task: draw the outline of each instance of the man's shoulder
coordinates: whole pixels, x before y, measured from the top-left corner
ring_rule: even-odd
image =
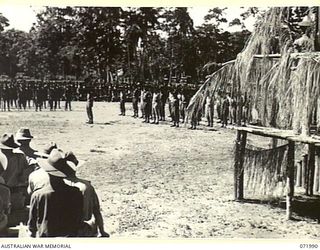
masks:
[[[48,187],[44,187],[35,191],[32,193],[32,197],[38,197],[51,196],[49,195],[55,192],[52,188],[51,186],[46,186]]]
[[[91,182],[88,180],[80,178],[77,178],[77,180],[89,186],[91,186]]]
[[[48,173],[43,170],[44,169],[40,167],[34,170],[34,171],[30,173],[29,178],[30,179],[36,179],[42,177],[48,177],[49,179]]]
[[[80,183],[84,184],[86,189],[92,189],[93,187],[91,184],[91,182],[89,180],[83,179],[77,177],[75,178],[70,178],[66,179],[68,180],[74,183],[74,184],[79,183]]]
[[[63,190],[71,195],[82,195],[82,194],[78,188],[73,186],[65,185],[65,190]]]
[[[25,153],[19,148],[17,148],[13,150],[13,153],[17,155],[25,155]]]

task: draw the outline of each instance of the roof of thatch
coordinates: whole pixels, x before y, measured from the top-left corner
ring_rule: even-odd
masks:
[[[257,24],[245,47],[235,60],[228,63],[208,77],[205,82],[191,100],[187,109],[188,118],[201,110],[207,95],[214,95],[219,90],[223,90],[230,89],[232,94],[238,97],[245,94],[250,99],[251,107],[256,109],[263,125],[268,126],[275,126],[281,128],[294,128],[299,129],[303,124],[308,127],[308,122],[320,93],[320,52],[300,53],[293,53],[293,39],[287,26],[282,25],[285,18],[286,9],[276,7],[270,9]]]

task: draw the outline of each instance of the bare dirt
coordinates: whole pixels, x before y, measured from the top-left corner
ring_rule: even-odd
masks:
[[[280,238],[287,239],[320,238],[320,224],[316,218],[320,213],[320,209],[311,211],[315,216],[304,214],[310,207],[298,193],[299,206],[294,214],[294,220],[288,222],[285,218],[284,202],[282,200],[275,202],[252,200],[240,203],[233,201],[233,146],[235,138],[235,131],[228,129],[222,129],[217,125],[213,130],[200,125],[199,130],[190,130],[183,126],[179,128],[171,128],[168,122],[157,125],[142,123],[141,119],[132,118],[131,104],[127,103],[127,116],[118,116],[120,106],[116,103],[94,103],[94,125],[86,125],[85,102],[73,103],[73,111],[69,112],[59,110],[55,112],[46,111],[36,112],[29,110],[24,112],[14,111],[0,113],[0,132],[16,132],[19,127],[28,126],[35,137],[31,146],[40,151],[49,141],[54,141],[65,151],[71,150],[81,159],[86,160],[86,164],[79,169],[78,175],[91,181],[99,196],[107,232],[113,237],[138,238],[185,238]],[[313,199],[319,199],[319,195]]]

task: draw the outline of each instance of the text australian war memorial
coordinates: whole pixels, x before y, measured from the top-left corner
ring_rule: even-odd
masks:
[[[320,205],[320,116],[318,99],[320,94],[320,6],[288,6],[286,7],[240,8],[231,15],[229,8],[209,7],[200,20],[188,7],[43,7],[34,12],[35,21],[27,32],[12,27],[11,21],[0,8],[0,135],[0,237],[108,237],[261,238],[319,237]]]

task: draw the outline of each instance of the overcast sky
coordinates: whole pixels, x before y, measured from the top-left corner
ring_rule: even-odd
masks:
[[[36,22],[36,13],[40,11],[43,8],[38,6],[22,5],[2,5],[0,2],[0,12],[9,20],[10,26],[7,28],[13,28],[24,31],[28,32],[31,28],[32,24]],[[189,10],[190,15],[194,21],[194,25],[197,26],[201,25],[204,22],[203,17],[207,14],[210,7],[190,7]],[[229,7],[226,13],[226,18],[230,21],[239,16],[243,9],[240,9],[240,7]],[[250,30],[254,22],[254,17],[246,21],[246,25]],[[239,30],[239,27],[235,27],[231,28],[225,26],[222,28],[232,31]]]

